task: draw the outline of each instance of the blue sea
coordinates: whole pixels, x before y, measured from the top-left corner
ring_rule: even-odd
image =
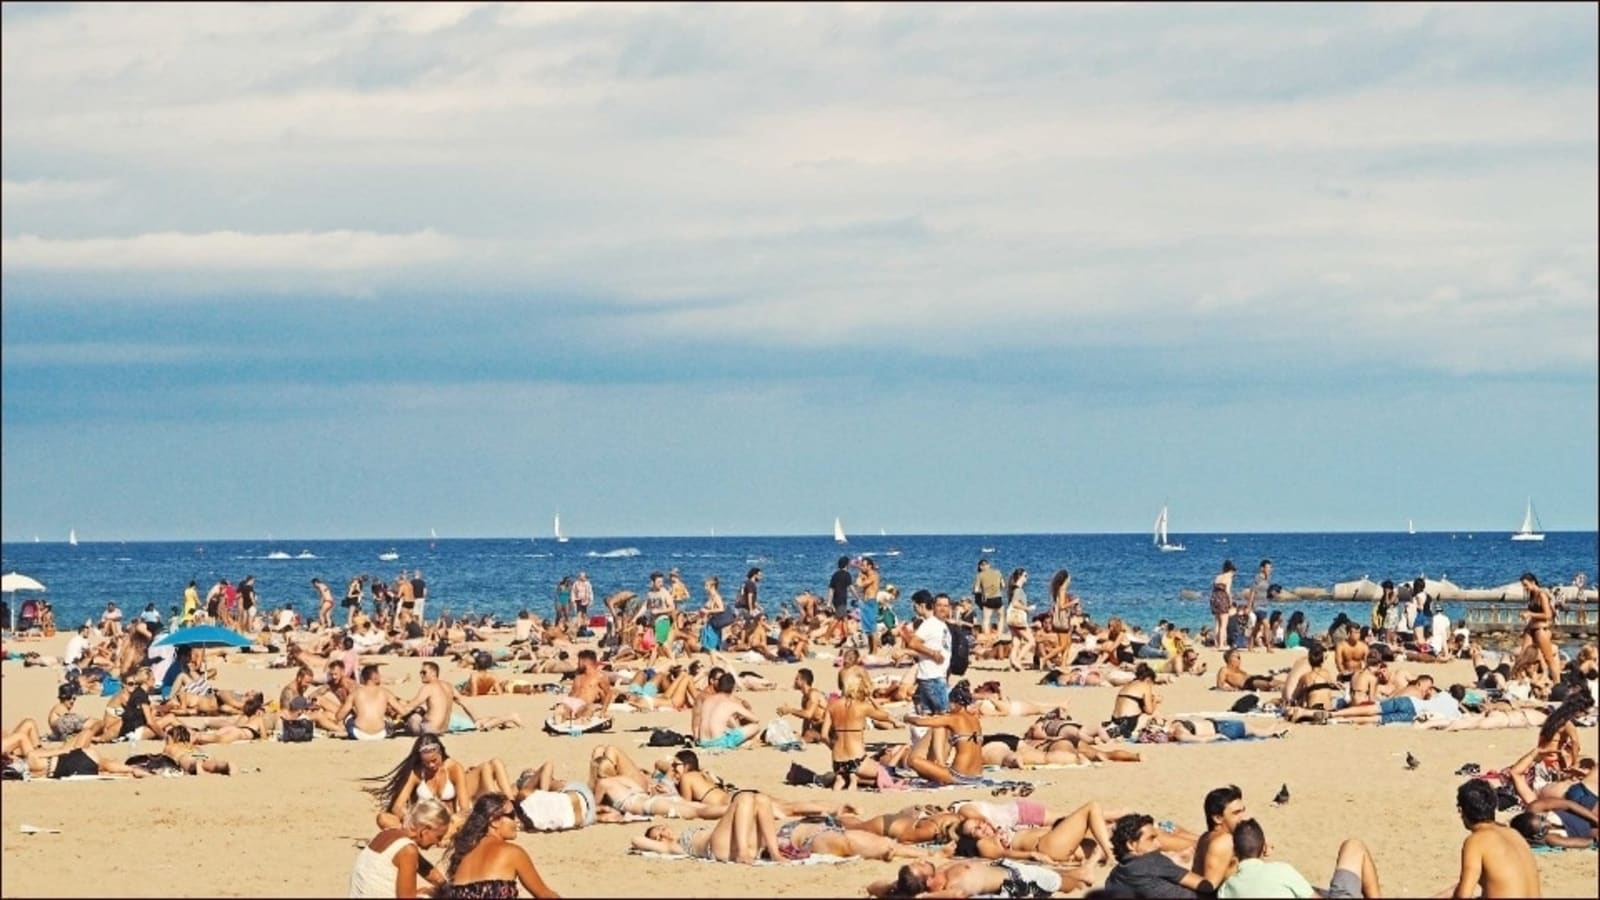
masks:
[[[623,589],[644,593],[650,572],[678,567],[699,602],[703,578],[716,575],[730,603],[750,566],[764,570],[760,599],[769,612],[804,589],[822,593],[840,555],[874,555],[886,582],[899,586],[903,603],[919,587],[959,597],[969,591],[978,559],[987,558],[1005,574],[1020,566],[1030,571],[1029,598],[1036,605],[1045,601],[1052,572],[1063,567],[1073,574],[1073,588],[1097,620],[1115,614],[1147,626],[1164,617],[1195,628],[1209,622],[1204,592],[1225,558],[1239,566],[1236,587],[1249,584],[1261,558],[1274,560],[1274,580],[1288,590],[1358,579],[1447,578],[1463,588],[1500,586],[1531,570],[1546,584],[1565,584],[1580,570],[1596,581],[1598,539],[1595,532],[1549,533],[1543,543],[1511,542],[1508,533],[1380,533],[1175,535],[1188,549],[1164,554],[1139,534],[1059,534],[859,536],[840,547],[829,536],[573,538],[565,544],[549,539],[317,540],[94,543],[7,543],[0,547],[0,569],[28,574],[46,585],[60,628],[98,616],[110,600],[131,615],[153,601],[165,616],[179,603],[188,580],[198,580],[202,593],[220,577],[236,582],[253,573],[264,605],[290,604],[303,614],[315,614],[316,596],[309,580],[320,576],[339,598],[350,576],[366,572],[391,584],[399,571],[421,569],[429,587],[429,612],[490,613],[508,619],[524,606],[546,615],[553,609],[557,581],[586,570],[599,597]],[[1304,603],[1315,628],[1341,611],[1365,613],[1367,604]],[[381,562],[378,555],[392,549],[400,558]],[[1180,599],[1184,590],[1200,591],[1200,599]]]

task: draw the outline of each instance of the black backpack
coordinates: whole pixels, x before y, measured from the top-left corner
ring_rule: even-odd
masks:
[[[951,647],[950,665],[948,671],[949,675],[958,677],[963,676],[967,673],[974,639],[969,628],[961,626],[950,627]]]
[[[694,742],[688,736],[667,728],[655,728],[647,741],[647,746],[654,747],[670,747],[693,746]]]

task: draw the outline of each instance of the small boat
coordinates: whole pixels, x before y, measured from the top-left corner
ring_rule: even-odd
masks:
[[[399,559],[399,555],[397,551],[391,548],[391,549],[379,554],[377,558],[381,561],[395,561]]]
[[[285,560],[293,558],[285,551],[277,550],[269,553],[266,558],[270,560]]]
[[[556,513],[554,519],[554,525],[553,527],[555,539],[558,543],[567,543],[569,539],[563,535],[561,529],[559,513]]]
[[[846,544],[847,540],[840,518],[836,517],[833,527],[833,539],[838,544]]]
[[[75,529],[69,529],[69,537],[68,542],[70,546],[78,546],[78,541],[76,534]]]
[[[1186,550],[1185,545],[1170,543],[1168,533],[1168,508],[1165,504],[1161,509],[1154,527],[1153,543],[1161,552],[1179,552]]]
[[[1518,531],[1511,535],[1511,541],[1543,541],[1545,537],[1529,497],[1527,503],[1524,520]]]
[[[902,551],[896,547],[892,547],[884,553],[885,556],[892,557],[898,557],[902,555]]]
[[[296,559],[307,560],[313,560],[319,558],[309,550],[304,550],[295,556]]]
[[[988,546],[980,548],[980,551],[984,553],[993,553],[997,551],[997,548],[992,546]]]

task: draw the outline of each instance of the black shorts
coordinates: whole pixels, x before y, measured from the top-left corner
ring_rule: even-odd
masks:
[[[984,597],[981,601],[982,608],[992,610],[1000,610],[1004,605],[1005,601],[999,597],[990,598]]]
[[[361,605],[361,598],[357,597],[346,597],[343,601],[342,605],[347,608],[358,607]]]

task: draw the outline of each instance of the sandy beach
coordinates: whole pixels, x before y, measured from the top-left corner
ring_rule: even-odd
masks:
[[[4,896],[334,896],[346,894],[351,864],[361,844],[376,833],[373,802],[358,780],[388,771],[406,752],[410,739],[357,743],[320,737],[308,744],[257,743],[212,747],[212,756],[232,762],[235,775],[111,781],[5,783],[0,790]],[[1262,822],[1276,858],[1295,864],[1313,883],[1326,884],[1340,839],[1359,836],[1370,845],[1389,896],[1433,895],[1454,882],[1463,830],[1454,808],[1455,769],[1471,761],[1488,768],[1509,764],[1535,740],[1533,729],[1448,734],[1403,727],[1301,726],[1285,739],[1232,744],[1142,746],[1143,763],[1023,772],[1051,813],[1066,812],[1087,800],[1136,809],[1200,832],[1202,795],[1211,787],[1234,782],[1243,789],[1248,811]],[[880,861],[749,867],[629,856],[628,840],[645,826],[630,824],[520,837],[549,884],[566,896],[861,896],[869,881],[892,877],[896,866]],[[562,776],[581,777],[591,747],[617,742],[643,764],[668,752],[639,746],[645,736],[629,729],[653,725],[687,730],[688,713],[618,713],[613,733],[573,738],[546,736],[537,727],[552,701],[546,694],[479,697],[470,703],[478,715],[521,713],[529,728],[446,737],[448,752],[469,765],[499,756],[512,772],[554,759]],[[702,756],[705,769],[731,782],[790,798],[825,799],[829,792],[781,785],[791,761],[826,770],[827,749],[812,745],[792,754],[765,747]],[[1000,680],[1011,697],[1055,701],[1066,698],[1080,722],[1107,717],[1115,689],[1038,687],[1038,674],[977,670],[968,675]],[[60,671],[4,664],[3,720],[46,719]],[[1597,856],[1590,850],[1540,855],[1545,896],[1597,896]],[[1238,696],[1210,691],[1211,678],[1186,677],[1160,688],[1165,712],[1225,710]],[[220,666],[220,686],[278,691],[290,672],[267,668],[268,656],[234,654]],[[851,799],[868,812],[885,812],[913,803],[989,797],[986,789],[936,792],[853,792]],[[395,689],[404,697],[414,688],[421,659],[388,659],[387,677],[411,679]],[[1289,665],[1295,651],[1250,654],[1245,667],[1255,672]],[[794,691],[747,694],[758,714],[768,718]],[[1471,677],[1469,664],[1417,666],[1446,684]],[[114,758],[159,749],[156,743],[101,745]],[[1021,731],[1027,718],[987,718],[985,731]],[[66,636],[9,646],[59,654]],[[798,665],[752,666],[785,686]],[[815,659],[819,687],[834,688],[833,660]],[[1287,782],[1294,798],[1281,808],[1269,799]],[[106,701],[83,697],[79,710],[98,714]],[[61,830],[59,834],[24,834],[24,825]],[[1402,764],[1408,750],[1422,761],[1414,772]],[[458,681],[462,673],[446,661],[445,676]],[[1203,651],[1210,667],[1220,664],[1214,651]]]

